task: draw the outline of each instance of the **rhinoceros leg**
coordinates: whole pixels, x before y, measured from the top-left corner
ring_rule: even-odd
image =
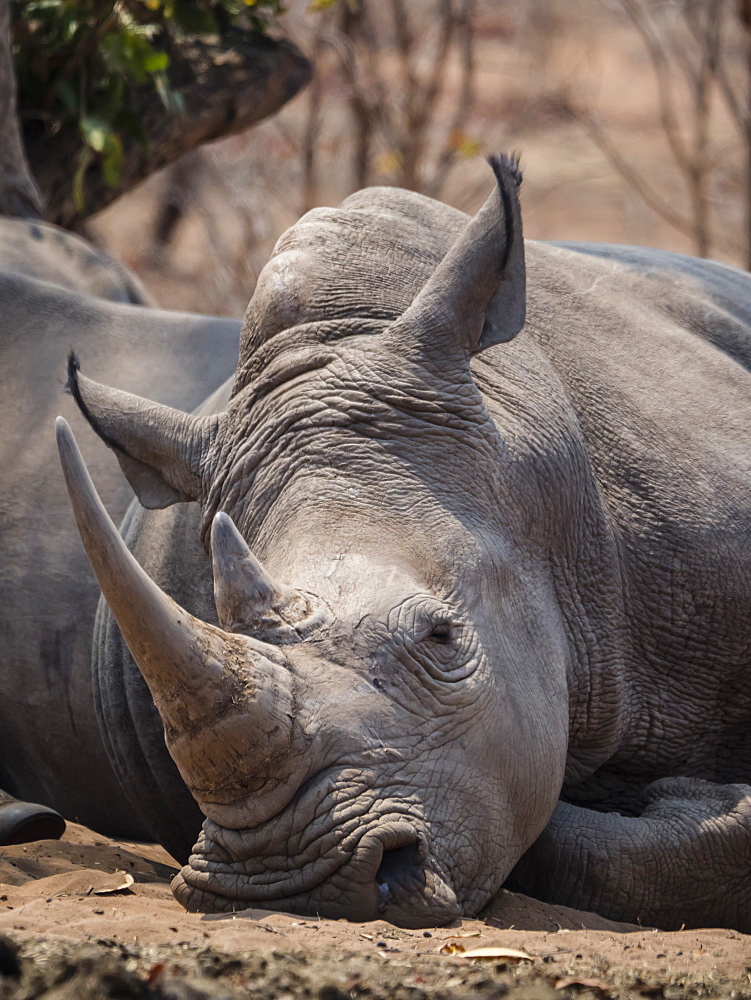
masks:
[[[43,805],[20,801],[0,790],[0,846],[26,843],[43,839],[58,839],[64,831],[66,826],[64,819],[55,811]]]
[[[723,926],[751,933],[751,786],[738,784],[722,785],[691,778],[667,778],[645,788],[645,808],[639,817],[625,817],[615,813],[601,813],[560,801],[547,828],[515,868],[506,886],[547,901],[594,911],[610,918],[665,928]]]

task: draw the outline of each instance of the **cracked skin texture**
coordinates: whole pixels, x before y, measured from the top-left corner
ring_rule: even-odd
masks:
[[[222,574],[218,513],[226,513],[279,594],[295,592],[318,609],[318,625],[294,641],[273,640],[277,609],[242,625],[284,658],[274,676],[294,705],[282,737],[269,732],[235,761],[234,792],[191,787],[206,819],[197,844],[173,889],[188,909],[221,911],[251,906],[423,926],[478,912],[504,882],[543,899],[643,924],[751,928],[751,742],[748,737],[751,570],[751,420],[751,278],[732,268],[657,251],[605,246],[526,244],[527,322],[518,336],[482,343],[514,305],[496,306],[505,282],[524,292],[513,258],[488,298],[481,231],[453,271],[444,263],[468,231],[466,217],[421,195],[373,188],[332,209],[313,210],[279,240],[245,318],[236,380],[186,427],[165,413],[156,433],[133,402],[122,417],[109,390],[81,377],[80,390],[99,435],[125,443],[140,465],[130,482],[148,498],[158,482],[191,501],[156,511],[132,507],[122,530],[127,543],[155,582],[199,621],[223,628],[221,604],[212,600],[212,574]],[[194,830],[181,803],[211,742],[165,748],[152,698],[105,604],[100,606],[95,657],[100,716],[110,734],[112,762],[134,809],[174,854],[185,859]],[[251,741],[260,717],[250,695],[237,708],[237,723]],[[153,808],[155,783],[174,808]],[[250,607],[259,593],[244,580]]]

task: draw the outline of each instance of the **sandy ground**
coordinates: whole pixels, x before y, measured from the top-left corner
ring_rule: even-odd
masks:
[[[0,998],[65,997],[178,997],[301,996],[327,1000],[382,996],[411,998],[500,997],[509,993],[521,1000],[589,995],[620,997],[751,996],[751,938],[732,931],[712,929],[667,933],[614,923],[592,914],[547,905],[503,891],[481,920],[466,920],[446,928],[413,931],[399,929],[380,921],[362,925],[250,909],[230,916],[187,914],[173,899],[168,885],[176,863],[157,845],[118,843],[71,823],[63,839],[0,849]],[[489,959],[464,956],[478,947],[494,949]],[[528,959],[504,954],[504,948],[527,953]]]

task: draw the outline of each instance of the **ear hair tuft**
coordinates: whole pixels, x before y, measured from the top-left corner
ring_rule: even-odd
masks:
[[[116,452],[124,452],[123,447],[102,429],[95,419],[82,396],[78,376],[81,368],[79,358],[72,350],[68,356],[67,367],[67,380],[63,390],[72,395],[81,413],[92,428],[108,447],[112,448]]]
[[[520,155],[514,151],[509,155],[492,155],[488,157],[488,162],[493,170],[497,180],[501,184],[501,174],[506,174],[510,175],[517,190],[521,188],[523,177],[520,167]]]
[[[80,370],[80,362],[75,352],[71,351],[68,356],[67,363],[67,380],[64,386],[64,390],[75,397],[78,391],[77,378],[77,374]]]
[[[516,198],[518,203],[518,192],[521,186],[522,180],[518,154],[514,153],[508,155],[497,155],[488,157],[488,162],[494,173],[503,207],[505,231],[505,252],[501,267],[506,268],[510,251],[515,242],[514,212],[512,204],[512,199]]]

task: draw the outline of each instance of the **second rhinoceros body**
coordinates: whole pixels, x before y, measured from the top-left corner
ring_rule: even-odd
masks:
[[[648,925],[719,924],[751,930],[751,570],[751,278],[732,267],[630,248],[528,243],[524,254],[514,163],[496,160],[497,188],[474,220],[417,194],[385,188],[360,192],[335,210],[315,210],[282,237],[260,280],[245,320],[237,376],[217,410],[191,416],[92,382],[71,361],[70,386],[86,418],[116,455],[144,507],[131,510],[120,539],[96,498],[66,424],[59,428],[61,454],[80,531],[109,607],[100,604],[94,654],[100,717],[112,763],[135,812],[176,854],[188,855],[198,807],[206,818],[197,844],[173,887],[189,910],[225,911],[249,906],[424,927],[478,912],[505,881],[542,897]]]

